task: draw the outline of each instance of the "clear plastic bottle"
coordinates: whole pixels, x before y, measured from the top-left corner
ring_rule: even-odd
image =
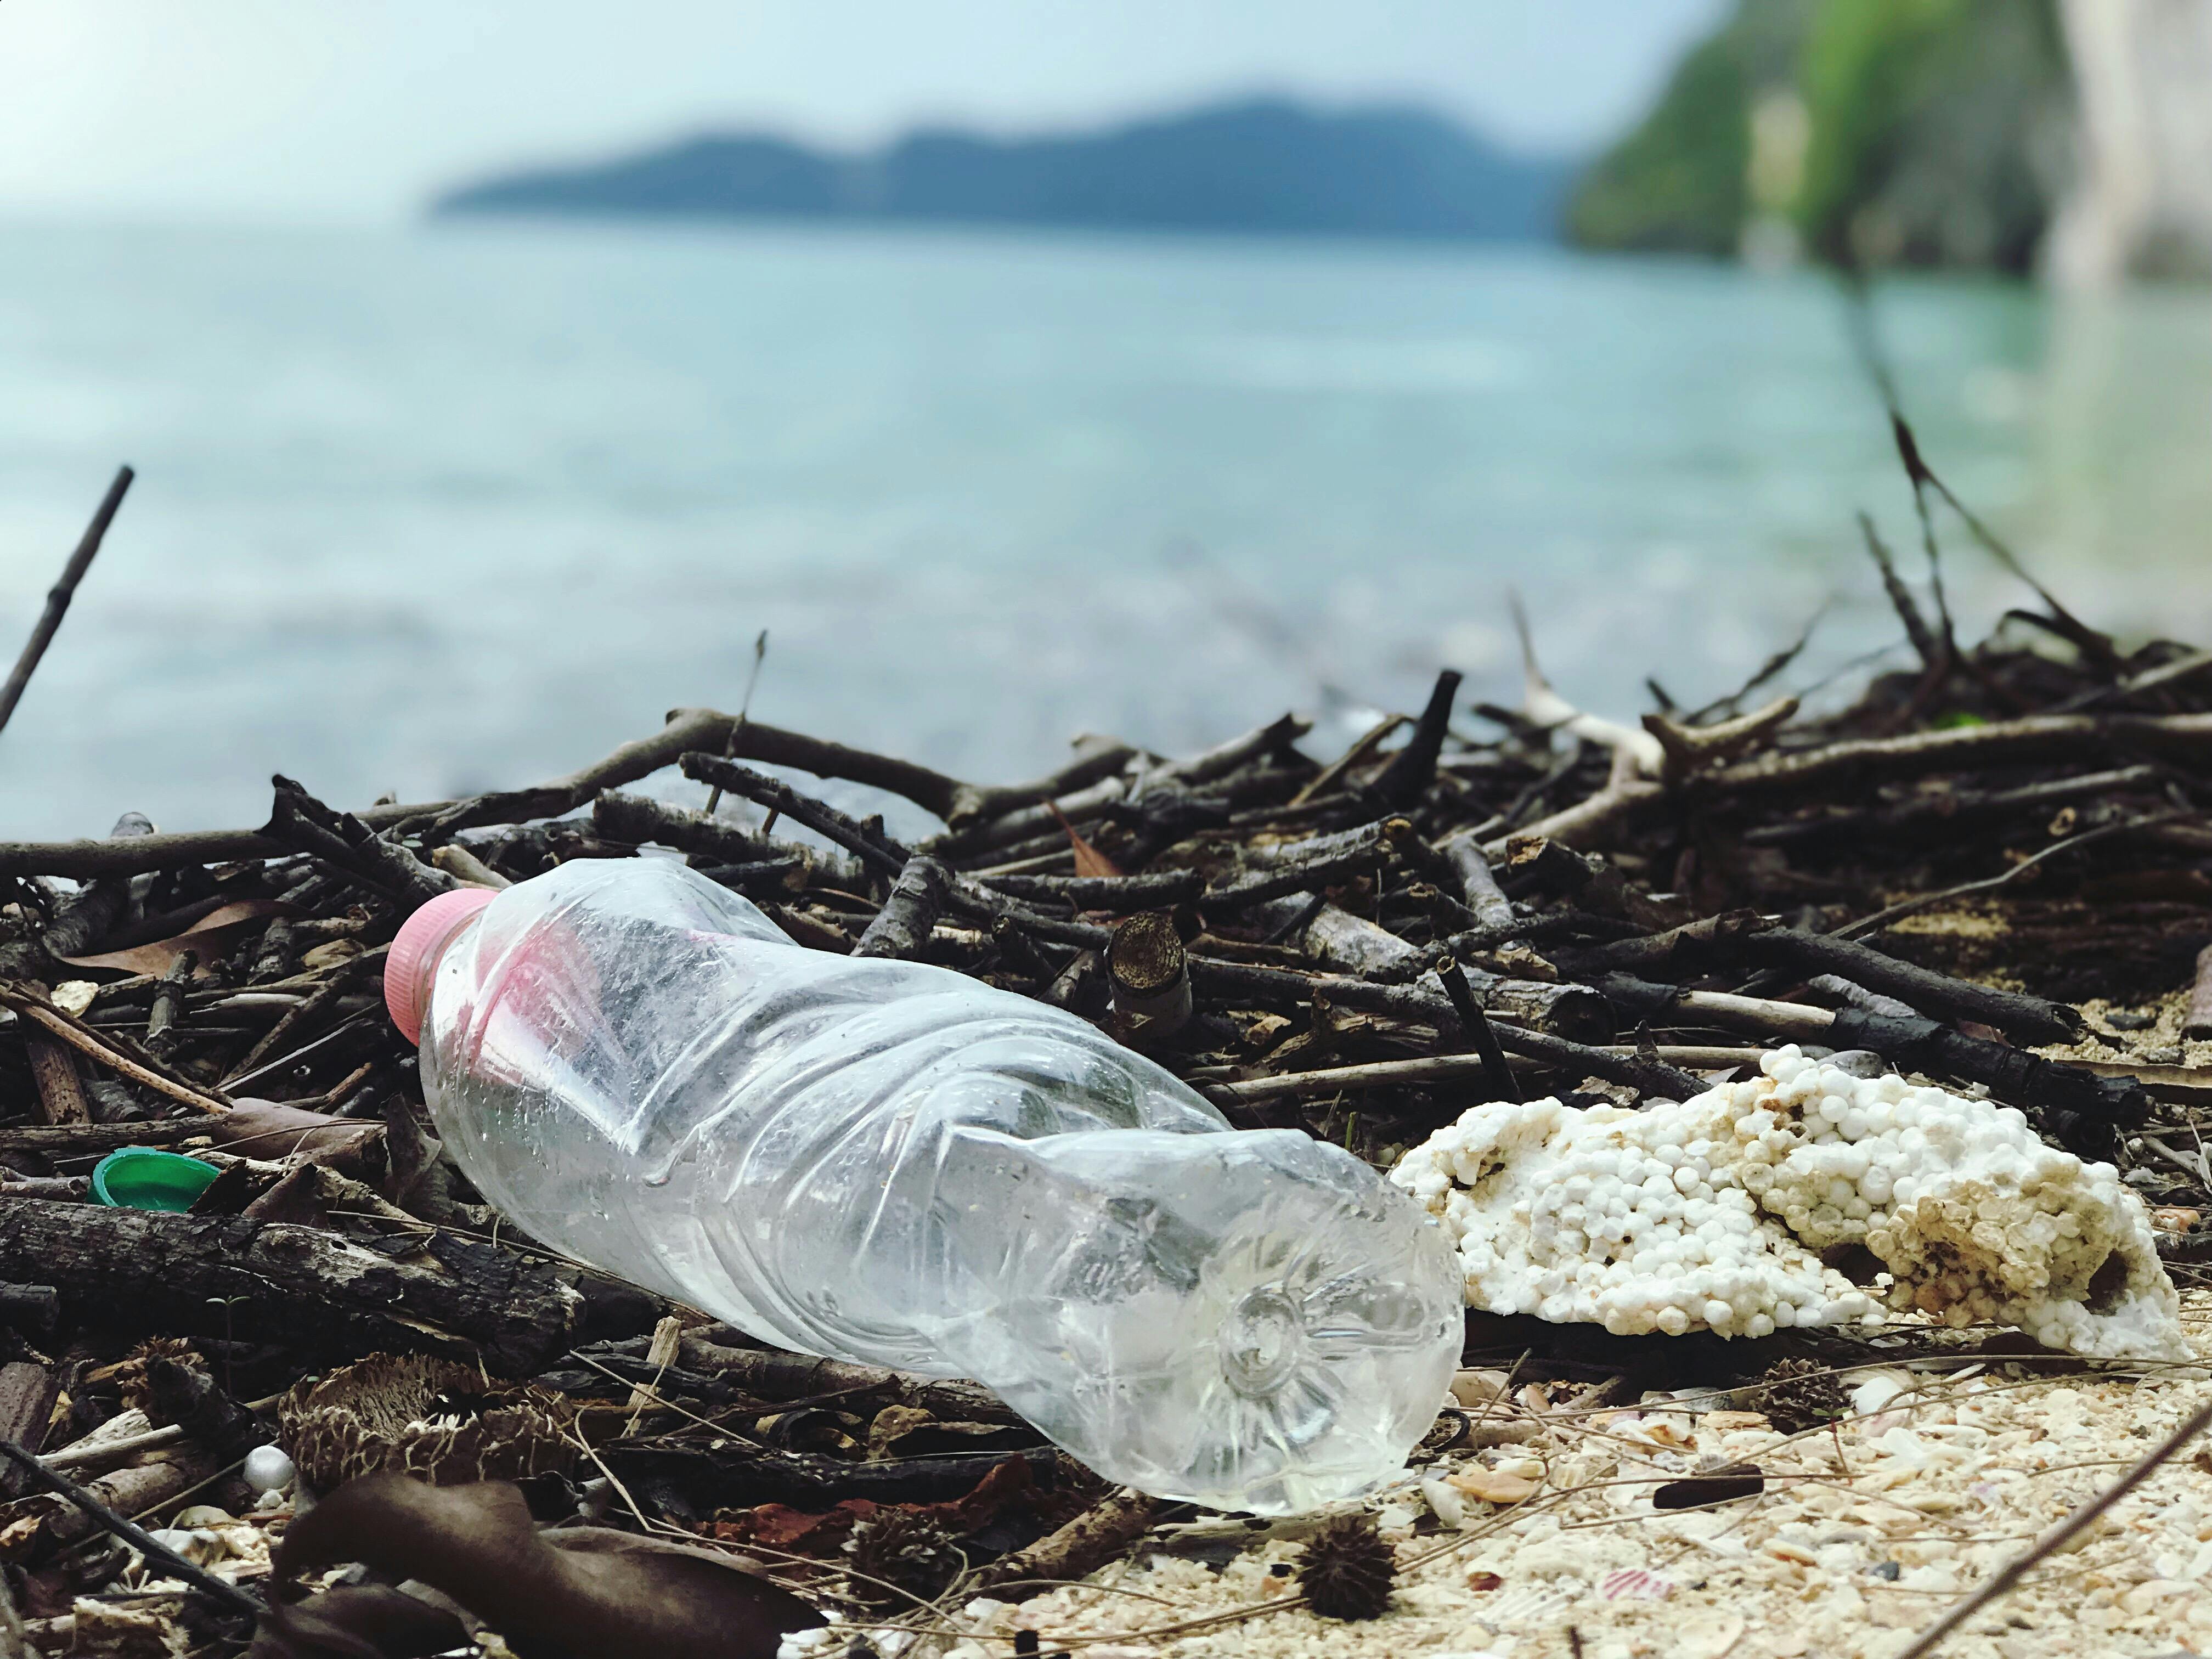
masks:
[[[489,1200],[545,1242],[799,1352],[984,1382],[1050,1437],[1105,1476],[1155,1494],[1264,1513],[1294,1513],[1363,1491],[1395,1473],[1443,1402],[1462,1340],[1462,1283],[1446,1240],[1418,1207],[1351,1154],[1295,1131],[1239,1132],[1177,1079],[1073,1017],[940,967],[802,950],[748,902],[666,858],[575,861],[493,896],[481,888],[442,895],[408,921],[388,959],[386,996],[400,1029],[421,1041],[424,1093],[449,1151]]]

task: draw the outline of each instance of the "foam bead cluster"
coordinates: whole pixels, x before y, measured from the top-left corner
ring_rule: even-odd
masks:
[[[2189,1358],[2176,1293],[2157,1256],[2146,1208],[2107,1164],[2089,1164],[2043,1142],[2019,1111],[1886,1075],[1868,1077],[1808,1059],[1792,1045],[1763,1055],[1760,1076],[1639,1110],[1567,1107],[1555,1099],[1476,1106],[1403,1157],[1390,1178],[1439,1218],[1459,1253],[1471,1306],[1553,1321],[1596,1322],[1620,1334],[1711,1330],[1725,1336],[1763,1337],[1779,1328],[1881,1323],[1892,1312],[1914,1310],[1955,1327],[1989,1321],[2018,1327],[2048,1347],[2104,1358]]]

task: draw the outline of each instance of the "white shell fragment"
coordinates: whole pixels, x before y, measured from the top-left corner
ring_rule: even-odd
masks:
[[[2041,1141],[2021,1112],[1884,1075],[1865,1079],[1807,1059],[1792,1045],[1764,1055],[1761,1077],[1643,1109],[1571,1109],[1555,1100],[1479,1105],[1405,1155],[1390,1178],[1439,1217],[1461,1255],[1469,1304],[1493,1312],[1601,1323],[1617,1334],[1710,1329],[1725,1336],[1765,1336],[1779,1328],[1881,1322],[1883,1309],[1916,1309],[1954,1326],[1990,1321],[2019,1327],[2046,1346],[2102,1358],[2188,1359],[2176,1293],[2156,1255],[2147,1209],[2107,1164],[2088,1164]]]

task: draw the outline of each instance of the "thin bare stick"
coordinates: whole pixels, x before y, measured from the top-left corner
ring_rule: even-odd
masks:
[[[131,466],[120,467],[54,587],[48,592],[46,607],[0,693],[0,729],[4,729],[33,675],[51,643],[135,476]]]
[[[1834,937],[1847,939],[1880,929],[1905,916],[1955,898],[2003,886],[2054,854],[2122,833],[2155,826],[2195,816],[2190,811],[2178,810],[2097,827],[2052,844],[1994,877],[1972,881],[1901,902],[1832,931]]]
[[[204,1112],[220,1114],[231,1110],[234,1103],[222,1093],[201,1090],[172,1075],[166,1075],[118,1050],[77,1021],[16,985],[0,984],[0,1006],[10,1009],[21,1018],[42,1026],[61,1041],[135,1082]]]
[[[103,1529],[138,1551],[165,1576],[173,1577],[232,1610],[258,1617],[267,1610],[258,1597],[208,1572],[101,1502],[83,1487],[47,1467],[11,1441],[0,1437],[0,1453],[33,1482],[64,1498]]]
[[[725,758],[732,758],[738,732],[743,729],[749,719],[750,706],[763,664],[769,631],[763,627],[757,635],[753,647],[752,661],[738,714],[725,746]],[[712,788],[703,812],[710,819],[718,811],[723,791],[718,785]]]
[[[2110,1488],[2078,1509],[2060,1525],[2026,1551],[1921,1635],[1899,1659],[1923,1659],[1970,1618],[2016,1586],[2031,1568],[2062,1549],[2174,1455],[2191,1439],[2212,1423],[2212,1401],[2208,1401],[2164,1442],[2139,1462]]]

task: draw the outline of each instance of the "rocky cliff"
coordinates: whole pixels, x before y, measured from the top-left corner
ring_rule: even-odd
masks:
[[[2212,0],[1742,0],[1729,21],[1684,61],[1653,113],[1583,179],[1569,207],[1570,232],[1586,246],[1780,257],[1801,251],[1838,263],[2047,270],[2068,283],[2096,283],[2132,270],[2199,269],[2212,264]]]

